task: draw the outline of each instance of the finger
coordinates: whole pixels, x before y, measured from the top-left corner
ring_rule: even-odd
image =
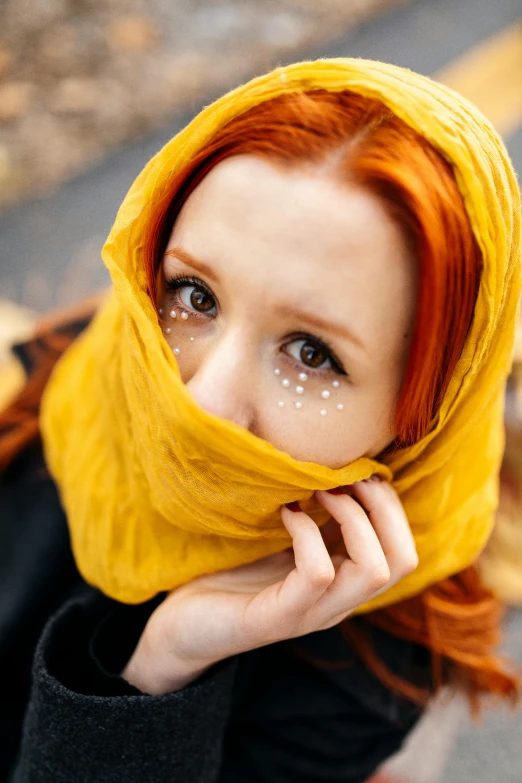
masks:
[[[377,536],[364,509],[349,495],[335,495],[325,492],[316,492],[317,499],[332,515],[340,524],[349,558],[344,560],[338,568],[335,579],[318,603],[315,612],[317,621],[322,625],[338,615],[346,615],[357,606],[364,602],[389,582],[390,573],[386,558]]]
[[[325,491],[317,491],[315,495],[320,504],[326,509],[339,524],[348,555],[353,562],[358,565],[366,566],[370,560],[378,564],[385,564],[385,557],[377,535],[371,524],[368,516],[360,504],[348,494],[335,494]]]
[[[314,521],[302,511],[293,512],[284,506],[281,511],[282,520],[293,541],[295,568],[280,585],[274,585],[272,595],[262,594],[264,602],[271,598],[275,603],[269,609],[273,616],[274,623],[282,622],[295,624],[318,600],[335,578],[335,569],[322,538],[320,530]]]
[[[415,569],[418,564],[418,558],[414,538],[401,502],[397,494],[391,485],[384,481],[366,480],[351,485],[351,491],[353,495],[363,506],[378,537],[387,560],[391,572],[390,587]]]

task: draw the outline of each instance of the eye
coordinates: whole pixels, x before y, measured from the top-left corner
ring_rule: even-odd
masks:
[[[334,369],[339,372],[343,372],[333,360],[329,350],[325,345],[318,341],[307,338],[300,338],[292,341],[285,346],[285,351],[295,359],[307,367],[315,369]]]
[[[166,289],[175,295],[174,305],[177,301],[186,311],[207,316],[216,317],[218,308],[217,302],[211,290],[207,287],[205,283],[197,278],[182,276],[167,279],[165,282]]]
[[[188,308],[207,315],[215,315],[217,310],[215,301],[211,294],[201,286],[195,285],[183,285],[177,290],[182,303]]]

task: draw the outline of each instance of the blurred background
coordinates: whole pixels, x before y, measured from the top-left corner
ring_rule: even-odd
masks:
[[[8,361],[8,344],[29,334],[38,316],[81,300],[109,283],[99,253],[125,191],[150,156],[206,104],[219,94],[272,67],[297,59],[339,56],[359,56],[392,62],[438,78],[476,102],[504,137],[516,168],[522,172],[522,0],[158,0],[0,0],[0,365]],[[507,712],[486,714],[480,727],[471,724],[461,700],[445,693],[424,720],[403,753],[383,770],[384,780],[400,783],[520,783],[522,779],[522,712],[514,717]],[[485,572],[511,607],[506,620],[505,652],[522,663],[522,556],[522,437],[519,432],[522,407],[522,343],[519,338],[509,397],[507,469],[511,491],[504,492],[497,533],[484,559]],[[11,390],[0,388],[0,406]]]

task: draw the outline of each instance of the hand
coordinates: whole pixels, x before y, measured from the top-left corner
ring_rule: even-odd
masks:
[[[171,692],[186,686],[214,663],[239,653],[334,626],[343,620],[358,606],[391,587],[417,567],[418,561],[413,538],[400,500],[391,486],[384,482],[370,479],[333,492],[320,491],[316,493],[317,501],[331,514],[331,520],[321,530],[305,512],[281,508],[282,520],[293,541],[293,548],[250,564],[198,578],[172,592],[151,616],[135,651],[122,675],[142,691],[157,694]],[[335,530],[338,538],[342,537],[348,556],[328,554],[328,540],[336,537]]]

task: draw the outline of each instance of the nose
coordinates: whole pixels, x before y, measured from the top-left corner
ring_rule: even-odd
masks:
[[[195,370],[186,385],[198,405],[208,413],[233,422],[246,429],[253,431],[255,419],[255,408],[254,397],[255,393],[253,352],[244,334],[239,331],[224,333],[214,338],[209,346],[203,347]]]

